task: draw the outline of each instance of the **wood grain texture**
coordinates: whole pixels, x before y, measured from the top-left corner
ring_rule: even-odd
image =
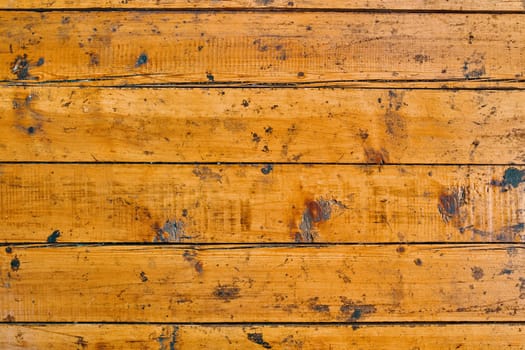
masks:
[[[473,80],[522,82],[525,64],[525,22],[522,14],[492,15],[486,14],[354,13],[296,12],[292,13],[274,12],[214,12],[177,13],[120,11],[116,12],[51,12],[47,13],[10,11],[0,13],[0,36],[6,40],[0,53],[0,79],[4,84],[18,82],[36,83],[73,81],[78,84],[114,85],[119,84],[196,83],[285,83],[367,81],[438,81],[440,85],[448,81],[468,81]]]
[[[159,242],[227,243],[258,242],[521,242],[525,241],[525,169],[513,167],[399,166],[378,166],[226,165],[111,165],[28,164],[24,165],[4,165],[0,167],[0,205],[1,219],[0,240],[4,242]]]
[[[180,162],[299,162],[402,163],[465,163],[476,164],[525,163],[525,114],[525,91],[476,91],[357,89],[325,89],[319,88],[297,89],[123,89],[44,87],[5,87],[0,90],[0,158],[5,161],[101,161]]]
[[[381,10],[385,9],[394,10],[440,10],[463,11],[482,11],[487,12],[496,11],[525,11],[525,4],[520,0],[435,0],[429,1],[407,0],[402,1],[388,0],[333,0],[329,1],[313,0],[210,0],[121,0],[56,0],[52,1],[46,0],[26,0],[22,1],[10,0],[0,0],[0,9],[76,9],[99,8],[132,9],[136,8],[157,9],[244,9],[248,8],[277,9],[329,9],[352,10]]]
[[[38,348],[59,350],[74,349],[78,346],[83,350],[97,349],[112,350],[138,350],[215,349],[278,349],[315,350],[322,349],[345,350],[349,348],[387,350],[393,349],[410,350],[417,348],[422,350],[441,349],[525,349],[525,324],[472,324],[460,325],[456,324],[440,325],[361,325],[357,327],[348,325],[286,326],[282,325],[264,326],[255,326],[179,325],[175,324],[157,325],[97,325],[87,324],[65,325],[5,325],[0,325],[0,346],[5,350]]]
[[[5,321],[28,322],[295,322],[430,321],[523,321],[525,317],[525,262],[523,245],[415,245],[287,246],[267,247],[259,246],[118,246],[16,246],[0,252],[1,279],[0,314]]]

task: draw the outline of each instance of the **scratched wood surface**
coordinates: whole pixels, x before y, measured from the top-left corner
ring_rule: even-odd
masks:
[[[233,165],[174,165],[9,164],[0,167],[0,208],[1,216],[0,241],[7,242],[176,242],[213,243],[317,242],[525,242],[525,168],[512,166],[409,166],[319,165],[315,166],[287,164]]]
[[[0,37],[6,38],[0,54],[0,83],[24,82],[41,84],[47,82],[103,85],[177,83],[290,83],[364,81],[437,81],[439,86],[448,81],[523,82],[525,59],[525,14],[494,15],[490,14],[391,13],[261,12],[138,12],[128,11],[106,12],[44,12],[0,11]]]
[[[129,9],[243,9],[311,9],[344,10],[426,10],[449,11],[471,11],[494,12],[516,11],[521,12],[525,11],[525,3],[521,0],[434,0],[430,1],[408,0],[401,1],[391,0],[332,0],[328,1],[318,0],[188,0],[93,0],[26,0],[22,1],[12,0],[0,0],[0,9],[84,9],[101,8],[110,9],[114,8]]]
[[[503,91],[372,89],[168,89],[119,89],[44,87],[6,87],[0,89],[0,129],[10,131],[9,138],[0,139],[0,157],[7,161],[89,161],[226,162],[310,162],[399,163],[497,164],[525,162],[525,125],[521,111],[525,110],[525,91]]]
[[[2,293],[0,297],[4,317],[8,320],[22,322],[310,322],[461,321],[513,321],[525,312],[525,259],[523,246],[495,244],[485,245],[369,245],[318,246],[312,244],[265,247],[258,245],[238,246],[82,246],[14,246],[2,251],[0,257]]]
[[[520,0],[294,0],[0,0],[0,285],[0,349],[9,349],[329,349],[525,349],[525,2]]]
[[[382,350],[399,349],[403,350],[424,349],[523,349],[525,342],[525,324],[504,324],[473,325],[469,324],[427,325],[359,325],[358,327],[349,325],[305,326],[247,326],[183,325],[172,324],[156,325],[92,325],[86,324],[64,325],[0,325],[0,333],[6,337],[0,337],[0,347],[5,348],[26,348],[30,345],[40,349],[79,349],[132,350],[218,349],[280,349],[315,350],[327,348],[336,350],[359,349],[373,349]]]

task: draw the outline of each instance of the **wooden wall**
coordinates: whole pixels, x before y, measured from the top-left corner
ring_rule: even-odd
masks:
[[[0,293],[0,349],[161,349],[525,349],[525,2],[516,0],[293,0],[0,0]]]

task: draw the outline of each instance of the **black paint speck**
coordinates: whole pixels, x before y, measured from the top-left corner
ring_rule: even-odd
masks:
[[[148,57],[146,53],[141,53],[143,54],[140,54],[136,61],[135,67],[138,67],[147,63],[148,59]]]
[[[421,266],[422,264],[422,260],[420,258],[416,258],[414,261],[414,262],[417,266]]]
[[[12,253],[12,248],[10,247],[6,247],[5,250],[5,252],[9,254]]]
[[[214,76],[210,73],[206,73],[206,75],[207,79],[211,82],[214,82]]]
[[[28,127],[27,130],[28,134],[34,134],[35,130],[36,129],[32,126]]]
[[[506,184],[510,185],[515,188],[520,184],[520,183],[525,181],[523,178],[525,174],[525,171],[521,171],[515,168],[510,168],[506,170],[504,174],[503,179],[504,184]]]
[[[183,217],[187,217],[188,215],[188,210],[187,209],[183,209],[182,211],[182,215]]]
[[[215,289],[213,293],[213,295],[217,298],[222,300],[225,302],[229,302],[234,299],[238,299],[240,292],[240,288],[237,287],[233,285],[223,285],[219,284]]]
[[[248,333],[247,335],[248,339],[254,343],[255,343],[262,346],[262,347],[266,349],[270,349],[272,348],[270,344],[263,339],[263,334],[261,333]]]
[[[261,141],[261,137],[256,133],[251,132],[253,133],[251,133],[252,137],[252,141],[257,143]]]
[[[525,170],[520,170],[511,166],[510,168],[506,169],[504,173],[502,181],[493,180],[491,183],[494,186],[499,186],[503,188],[502,191],[505,191],[509,186],[514,188],[518,187],[520,183],[525,182]]]
[[[49,235],[47,239],[47,243],[56,243],[58,238],[60,235],[61,234],[59,230],[54,230],[51,235]]]
[[[297,75],[299,77],[304,77],[305,75],[305,73],[301,71],[302,72],[298,72]]]
[[[27,79],[30,77],[29,72],[30,65],[26,54],[25,54],[21,56],[20,55],[16,58],[12,65],[11,69],[12,73],[16,75],[18,79],[23,80],[23,79]]]
[[[355,320],[359,319],[362,315],[362,311],[358,308],[354,310],[351,316],[351,319]]]
[[[245,99],[243,99],[242,104],[243,108],[244,106],[245,108],[249,106],[249,101],[248,101]]]
[[[12,271],[18,271],[20,267],[21,264],[19,258],[15,256],[16,257],[12,259],[10,265],[11,263],[11,267]]]
[[[262,169],[261,167],[261,172],[265,175],[266,175],[270,174],[273,170],[273,165],[269,164],[265,165]]]
[[[37,62],[36,65],[36,66],[40,66],[43,65],[45,61],[43,57],[40,57]]]
[[[146,282],[148,281],[148,277],[146,276],[145,272],[142,271],[140,274],[140,278],[142,282]]]

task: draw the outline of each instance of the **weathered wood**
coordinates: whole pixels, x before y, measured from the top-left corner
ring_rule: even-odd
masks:
[[[1,214],[0,241],[9,242],[222,242],[447,242],[508,242],[525,241],[525,169],[513,167],[392,166],[331,166],[265,165],[236,166],[186,165],[111,165],[27,164],[23,165],[4,165],[0,167],[0,210]]]
[[[328,162],[377,163],[476,163],[480,164],[509,163],[525,163],[525,115],[518,112],[525,109],[525,91],[460,91],[357,89],[121,89],[45,87],[8,87],[0,90],[0,159],[8,161],[113,161],[212,162]]]
[[[336,349],[345,350],[351,347],[355,349],[398,350],[429,349],[525,349],[525,324],[457,324],[435,325],[361,325],[357,327],[348,325],[288,326],[283,325],[269,326],[255,326],[179,325],[175,324],[157,325],[100,325],[86,324],[64,325],[5,325],[0,325],[0,348],[5,349],[53,349],[57,350],[76,349],[133,350],[218,349],[294,349],[301,350]]]
[[[208,83],[217,82],[282,83],[388,80],[399,81],[439,80],[441,85],[445,81],[485,79],[489,81],[523,81],[525,61],[525,26],[524,15],[405,13],[247,12],[238,13],[224,12],[167,13],[163,12],[51,12],[47,13],[10,11],[0,13],[0,35],[4,43],[0,56],[0,80],[5,83],[24,82],[74,81],[81,84],[84,79],[96,84]]]
[[[329,1],[315,0],[297,0],[293,1],[285,0],[135,0],[131,1],[113,0],[56,0],[52,1],[44,0],[26,0],[22,1],[8,0],[0,0],[0,9],[74,9],[107,8],[130,9],[136,8],[159,9],[243,9],[256,8],[287,9],[329,9],[352,10],[380,10],[384,9],[395,10],[436,10],[497,12],[502,11],[521,11],[525,10],[525,4],[520,0],[437,0],[429,1],[407,0],[402,1],[388,0],[333,0]]]
[[[259,245],[249,246],[79,246],[16,246],[0,252],[1,277],[0,312],[4,321],[31,322],[128,322],[292,322],[431,321],[525,321],[525,315],[525,251],[521,245],[413,245],[287,246],[263,247]]]

